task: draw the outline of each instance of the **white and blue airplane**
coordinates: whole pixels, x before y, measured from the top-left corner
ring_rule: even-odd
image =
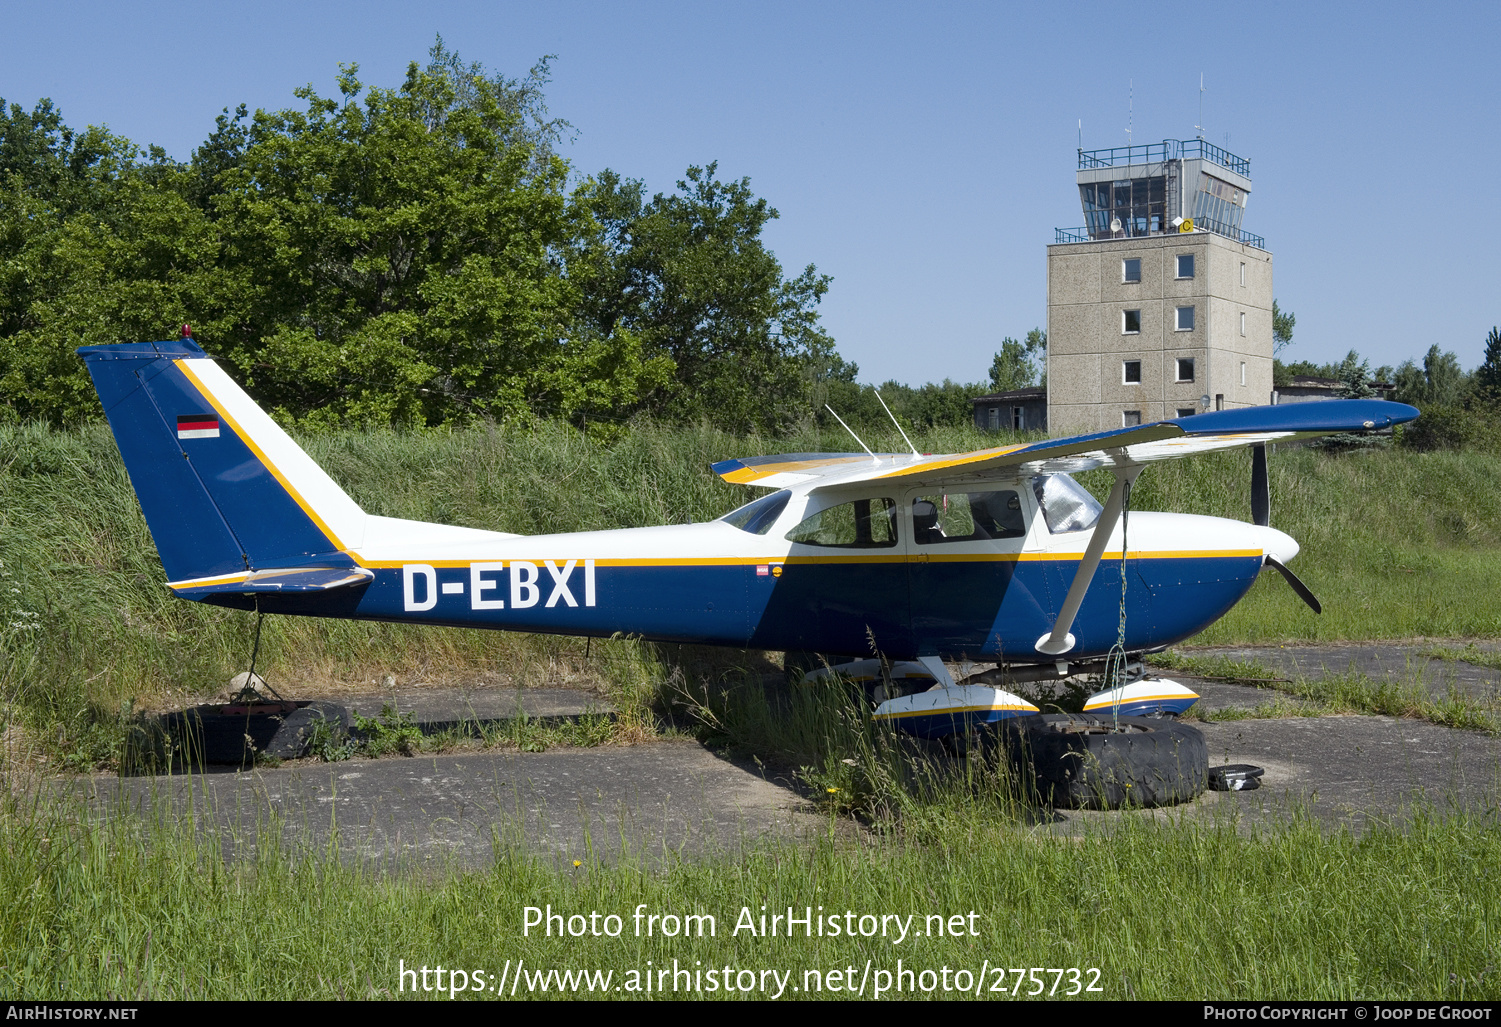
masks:
[[[1224,616],[1268,565],[1280,571],[1317,612],[1317,599],[1286,569],[1299,544],[1270,525],[1264,445],[1331,433],[1389,428],[1417,417],[1415,408],[1384,400],[1344,400],[1228,410],[1098,433],[956,454],[802,453],[722,461],[711,469],[726,481],[766,488],[768,493],[712,522],[531,536],[367,515],[190,337],[175,341],[81,348],[175,595],[186,600],[260,612],[605,637],[622,634],[653,640],[882,659],[879,717],[916,734],[941,735],[1037,710],[1022,698],[993,684],[956,683],[943,661],[996,663],[1005,669],[1004,681],[1055,678],[1101,662],[1118,644],[1125,563],[1125,654],[1140,655],[1186,639]],[[1151,462],[1251,446],[1253,523],[1177,513],[1129,513],[1129,486]],[[1140,681],[1095,695],[1089,705],[1130,713],[1179,712],[1197,697],[1171,682]],[[1103,506],[1068,475],[1097,467],[1110,470],[1116,483]]]

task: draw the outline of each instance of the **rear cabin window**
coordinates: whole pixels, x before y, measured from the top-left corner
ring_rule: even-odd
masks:
[[[822,510],[808,517],[786,534],[786,539],[799,544],[830,547],[855,548],[876,548],[891,547],[897,545],[896,503],[889,497],[859,500]]]
[[[994,490],[982,492],[940,494],[920,497],[912,503],[914,540],[922,545],[1025,537],[1026,531],[1026,516],[1020,495],[1014,490]]]
[[[1091,494],[1066,474],[1042,475],[1033,479],[1034,491],[1050,532],[1056,534],[1085,530],[1093,526],[1102,512],[1102,506]]]

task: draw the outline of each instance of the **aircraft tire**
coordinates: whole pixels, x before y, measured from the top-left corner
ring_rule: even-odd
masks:
[[[216,705],[200,706],[164,717],[162,725],[172,741],[175,761],[191,766],[206,764],[252,765],[258,756],[279,759],[295,759],[307,755],[316,738],[319,724],[326,726],[326,738],[336,742],[348,735],[351,721],[347,709],[336,704],[323,702],[299,702],[296,709],[289,712],[229,714]]]
[[[1199,730],[1167,719],[1085,714],[1049,714],[1016,718],[1003,724],[998,735],[1009,753],[1013,771],[1042,805],[1058,808],[1087,809],[1150,808],[1190,801],[1202,793],[1208,782],[1208,746]]]

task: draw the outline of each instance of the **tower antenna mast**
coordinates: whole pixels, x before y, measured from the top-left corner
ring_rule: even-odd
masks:
[[[1203,101],[1205,88],[1203,72],[1201,71],[1199,91],[1199,117],[1198,122],[1195,126],[1198,133],[1198,139],[1202,140],[1205,138],[1203,124]]]

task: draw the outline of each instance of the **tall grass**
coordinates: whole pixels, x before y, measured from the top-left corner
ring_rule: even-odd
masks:
[[[249,657],[252,617],[177,600],[166,589],[151,541],[107,426],[96,424],[66,432],[37,427],[0,427],[0,698],[8,721],[22,721],[51,754],[81,767],[111,762],[122,712],[178,704],[218,692]],[[1326,614],[1315,618],[1278,579],[1261,581],[1234,611],[1195,641],[1211,643],[1497,634],[1501,629],[1501,607],[1492,584],[1501,572],[1501,456],[1385,451],[1335,456],[1306,448],[1278,451],[1271,459],[1273,521],[1304,545],[1295,568],[1325,601]],[[671,428],[644,422],[603,440],[551,421],[524,425],[417,434],[345,431],[306,436],[306,449],[367,509],[374,513],[525,533],[598,529],[711,519],[757,494],[713,477],[707,464],[732,455],[853,448],[845,436],[815,432],[787,438],[738,438],[707,428]],[[268,677],[305,691],[384,679],[540,682],[591,678],[607,688],[638,688],[659,659],[653,649],[622,641],[585,647],[578,639],[478,631],[272,617],[267,622],[260,665]],[[1244,453],[1155,465],[1138,481],[1134,507],[1247,518],[1249,466]],[[1007,440],[968,429],[933,432],[916,440],[924,451],[963,451]],[[865,439],[876,449],[901,450],[895,431]]]
[[[401,994],[397,963],[496,974],[519,959],[532,969],[610,970],[619,985],[629,970],[678,966],[787,971],[801,990],[810,971],[885,969],[979,972],[986,967],[1098,968],[1099,998],[1493,999],[1501,995],[1501,879],[1491,872],[1501,855],[1496,826],[1461,816],[1420,815],[1403,830],[1377,825],[1362,834],[1328,833],[1295,812],[1288,827],[1252,834],[1233,823],[1126,816],[1110,827],[1063,839],[984,814],[935,821],[920,842],[905,837],[873,845],[830,830],[807,844],[776,844],[692,862],[630,853],[606,864],[585,849],[556,867],[498,841],[493,867],[378,871],[337,852],[296,850],[273,819],[262,826],[251,857],[226,863],[223,839],[180,818],[96,817],[70,802],[19,798],[10,790],[0,814],[0,995],[29,999],[134,998],[350,998]],[[913,915],[920,931],[931,913],[964,918],[958,936],[771,938],[733,930],[743,906],[757,919],[764,905],[768,913],[822,906],[824,913]],[[549,906],[563,914],[617,914],[625,925],[620,937],[522,935],[523,908]],[[635,937],[631,915],[640,905],[649,913],[713,914],[714,937]],[[725,993],[669,992],[664,997],[722,997]]]

